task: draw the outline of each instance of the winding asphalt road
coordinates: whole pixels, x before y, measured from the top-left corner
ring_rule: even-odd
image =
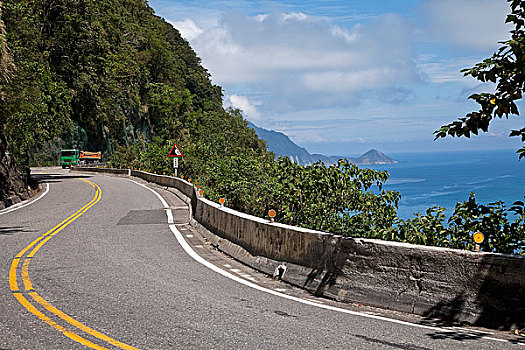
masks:
[[[0,211],[0,349],[287,349],[525,349],[516,337],[500,332],[488,334],[479,330],[437,327],[418,322],[390,321],[365,310],[364,314],[344,313],[349,307],[314,298],[244,267],[213,249],[188,223],[188,210],[183,201],[165,189],[154,188],[167,202],[174,217],[174,224],[169,227],[164,204],[152,191],[126,178],[95,175],[83,175],[54,168],[50,169],[37,169],[33,172],[49,185],[49,191],[33,203],[24,207]],[[307,300],[307,304],[265,292],[262,288],[285,293]],[[187,253],[195,252],[225,273],[217,273]],[[232,275],[246,283],[240,283],[226,275]],[[319,308],[315,304],[342,309]],[[261,286],[260,290],[250,287],[250,283]]]

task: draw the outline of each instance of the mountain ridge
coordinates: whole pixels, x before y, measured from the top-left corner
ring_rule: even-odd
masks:
[[[366,152],[359,157],[353,158],[338,156],[328,156],[315,153],[311,154],[304,148],[296,144],[284,133],[259,127],[248,120],[248,126],[255,130],[256,134],[263,140],[267,142],[268,150],[272,151],[277,156],[289,157],[292,161],[301,165],[310,165],[316,162],[321,161],[326,164],[335,164],[339,159],[344,158],[357,165],[365,165],[394,164],[398,162],[378,150],[372,149]]]

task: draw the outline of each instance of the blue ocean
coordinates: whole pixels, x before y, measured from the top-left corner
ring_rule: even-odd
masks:
[[[399,163],[388,165],[366,166],[378,170],[387,170],[390,174],[390,178],[384,186],[385,190],[397,190],[402,196],[399,206],[398,217],[405,219],[413,217],[415,212],[425,213],[426,209],[437,205],[448,209],[445,213],[448,217],[453,213],[456,202],[467,200],[471,192],[475,192],[477,201],[484,204],[501,200],[505,202],[508,209],[514,201],[524,200],[525,192],[525,159],[519,161],[515,150],[492,150],[488,151],[471,151],[432,153],[419,153],[387,154]]]

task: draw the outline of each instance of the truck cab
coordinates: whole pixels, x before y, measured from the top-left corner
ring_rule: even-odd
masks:
[[[78,166],[80,162],[80,151],[76,149],[64,149],[66,150],[61,150],[60,155],[60,164],[63,168],[70,167],[73,166],[71,165]]]

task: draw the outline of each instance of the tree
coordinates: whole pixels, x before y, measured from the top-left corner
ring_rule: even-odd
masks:
[[[12,72],[14,69],[14,64],[8,48],[6,37],[6,33],[5,24],[1,17],[2,15],[2,2],[0,2],[0,81],[3,83],[7,83],[10,79]]]
[[[435,132],[435,139],[442,138],[447,136],[458,137],[463,136],[469,138],[471,134],[477,135],[479,131],[487,132],[491,121],[496,118],[508,118],[510,114],[519,115],[518,108],[514,102],[522,98],[525,85],[525,3],[521,0],[506,0],[510,3],[511,13],[507,16],[506,23],[513,23],[515,27],[511,32],[512,36],[510,40],[502,42],[503,46],[489,58],[477,64],[472,68],[462,70],[465,76],[471,76],[482,82],[490,81],[497,84],[494,93],[473,94],[468,98],[477,102],[481,107],[479,111],[472,112],[454,122],[443,126]],[[525,142],[525,127],[519,130],[512,130],[509,136],[521,136],[522,142]],[[525,157],[525,146],[517,151],[520,159]]]

